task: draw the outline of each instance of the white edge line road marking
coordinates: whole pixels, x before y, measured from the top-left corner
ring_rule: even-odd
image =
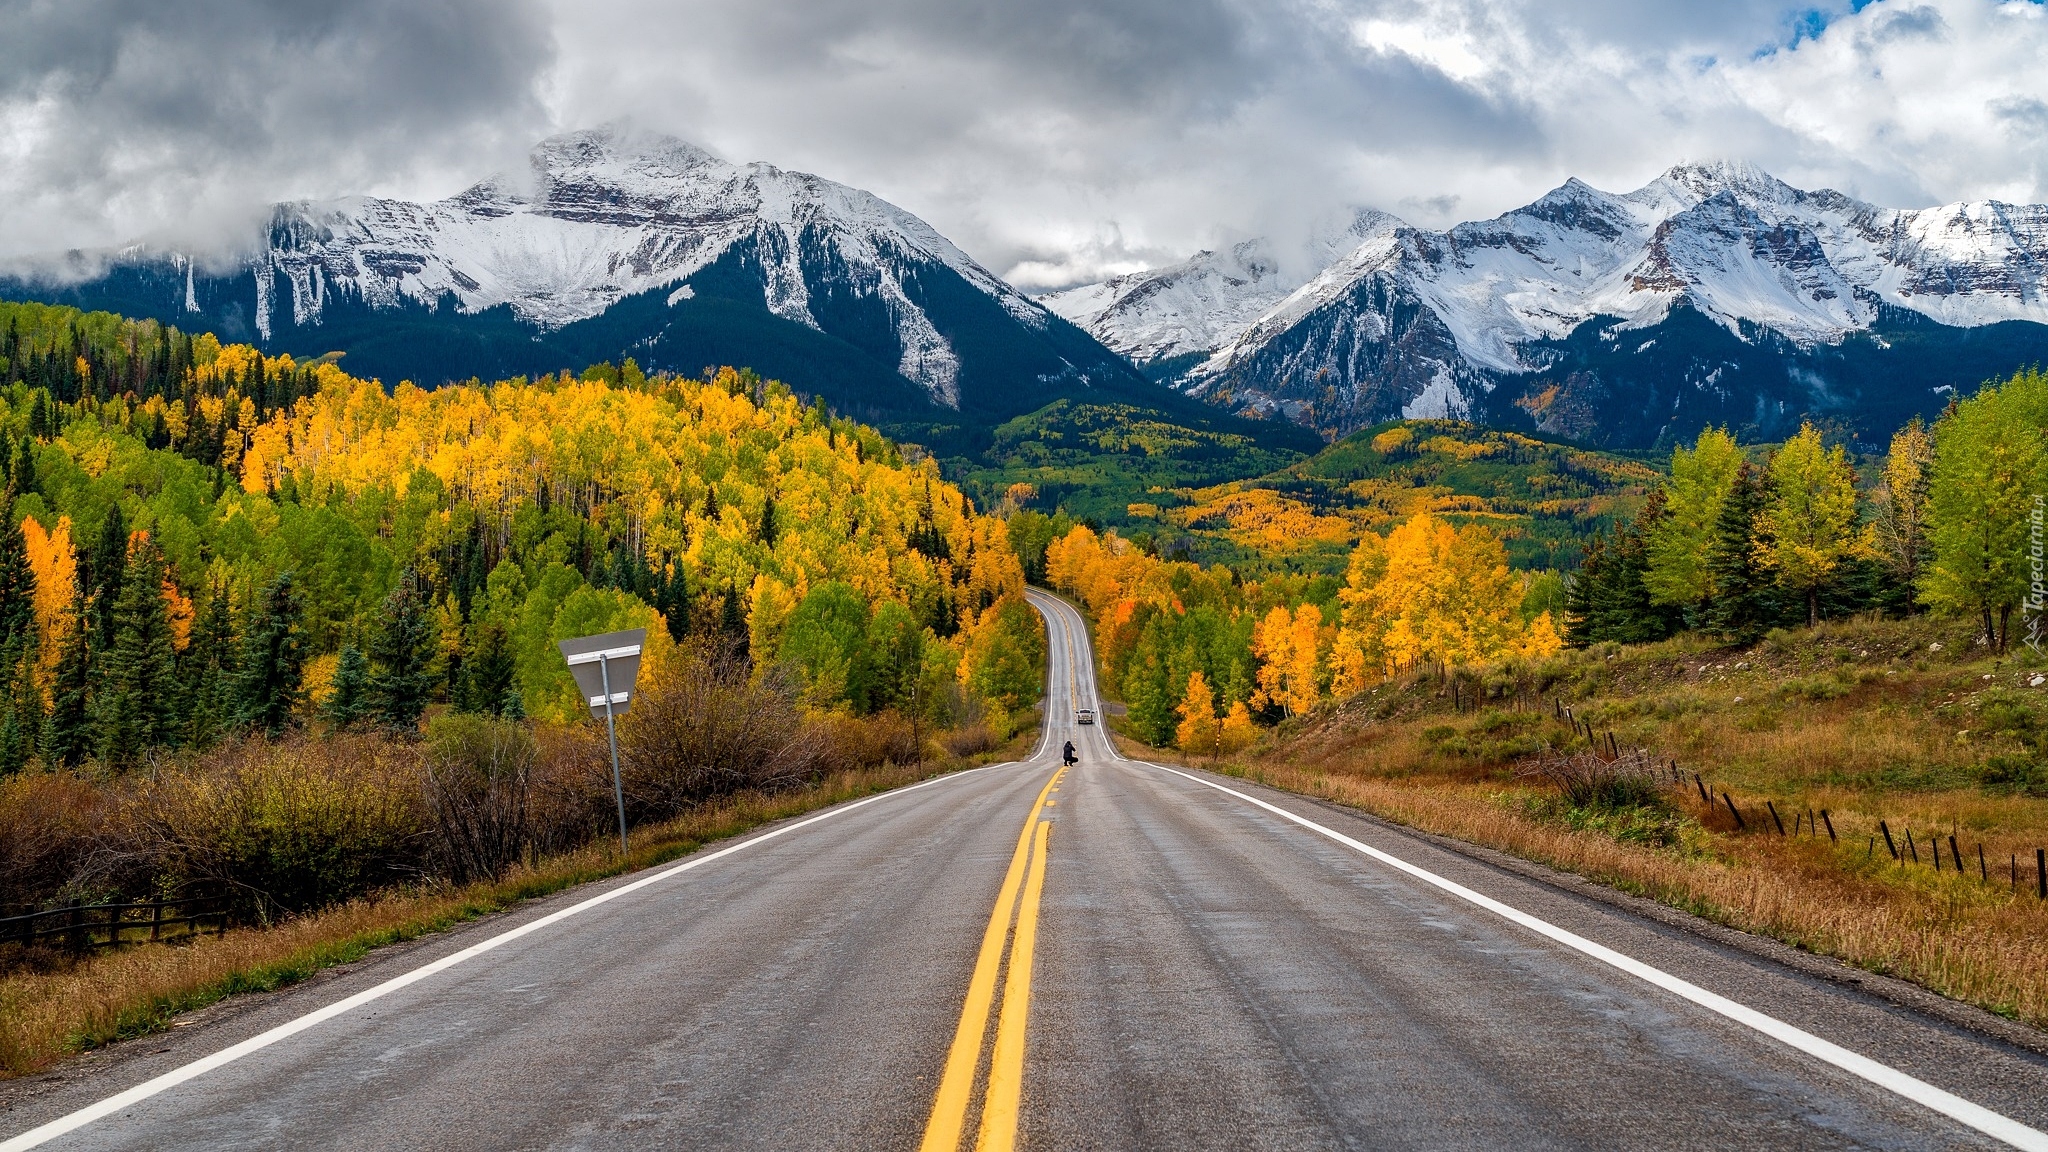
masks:
[[[1184,771],[1123,756],[1105,734],[1111,758],[1179,776],[1261,808],[1565,946],[1611,966],[2007,1144],[2033,1152],[2048,1152],[2048,1134],[1964,1099],[1910,1075],[1592,941],[1266,801]],[[1071,609],[1059,600],[1064,618]],[[1062,631],[1073,626],[1063,618]]]
[[[692,855],[683,862],[516,927],[273,1028],[0,1143],[0,1152],[23,1152],[103,1118],[484,953],[607,902],[740,851],[881,800],[1016,763],[1008,762],[949,774],[849,803],[704,855]]]
[[[1126,761],[1180,776],[1262,808],[1563,945],[1616,968],[2008,1144],[2034,1152],[2048,1152],[2048,1135],[1909,1075],[1573,933],[1256,797],[1172,768],[1119,756]]]

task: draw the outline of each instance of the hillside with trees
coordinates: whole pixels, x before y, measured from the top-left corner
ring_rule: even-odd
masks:
[[[644,375],[631,360],[570,375],[422,389],[355,379],[330,360],[301,362],[159,325],[36,305],[0,305],[0,669],[0,911],[206,878],[143,846],[111,832],[69,841],[41,822],[88,810],[145,822],[164,779],[247,778],[230,767],[343,737],[404,748],[457,718],[572,742],[588,719],[554,643],[563,638],[642,626],[650,633],[644,680],[675,702],[710,683],[697,704],[790,718],[781,746],[810,748],[780,780],[799,780],[833,762],[922,758],[913,735],[972,731],[983,744],[1008,738],[1040,694],[1044,645],[1005,526],[883,436],[750,373],[722,368],[699,379]],[[648,819],[749,782],[747,771],[716,781],[745,741],[674,771],[698,782],[678,793],[649,782]],[[629,733],[654,761],[669,754]]]

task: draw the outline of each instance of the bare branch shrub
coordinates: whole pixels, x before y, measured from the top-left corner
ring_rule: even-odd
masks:
[[[1625,808],[1659,804],[1664,798],[1664,783],[1657,763],[1642,749],[1628,749],[1612,761],[1592,752],[1548,753],[1524,764],[1517,776],[1544,780],[1557,786],[1574,807]]]
[[[666,669],[644,676],[630,713],[619,722],[619,754],[627,803],[639,818],[666,819],[705,800],[744,790],[770,791],[790,787],[835,766],[829,728],[805,719],[795,685],[776,669],[766,669],[758,680],[752,678],[746,661],[720,645],[700,643],[683,646]]]
[[[484,715],[451,714],[437,717],[430,725],[422,759],[426,806],[437,835],[434,856],[441,872],[456,883],[499,878],[524,856],[531,844],[530,797],[535,770],[540,761],[538,745],[525,725]]]
[[[136,868],[135,854],[107,831],[117,812],[119,795],[70,771],[56,772],[24,772],[0,779],[0,915],[20,914],[82,898],[89,900],[115,890]]]
[[[941,746],[953,756],[964,758],[991,750],[1000,743],[987,724],[979,720],[975,720],[945,733],[940,740]]]
[[[910,764],[918,759],[917,743],[921,735],[909,718],[894,710],[887,710],[868,717],[834,716],[813,722],[823,726],[829,741],[831,768],[845,770],[870,768],[890,764]]]

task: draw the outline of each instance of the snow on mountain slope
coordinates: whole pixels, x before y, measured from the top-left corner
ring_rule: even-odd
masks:
[[[367,197],[278,205],[251,255],[220,261],[140,247],[71,260],[75,271],[53,279],[25,269],[0,272],[0,287],[19,294],[149,315],[276,347],[347,350],[359,367],[424,378],[538,371],[625,351],[684,372],[710,362],[748,363],[789,373],[799,387],[839,387],[838,397],[857,404],[1013,407],[1045,389],[1139,379],[1130,367],[986,270],[919,218],[866,192],[767,164],[732,164],[670,137],[632,139],[598,129],[552,137],[533,149],[527,174],[492,178],[433,204]]]
[[[1281,253],[1273,242],[1263,238],[1244,241],[1221,251],[1205,251],[1177,264],[1037,297],[1040,304],[1092,333],[1106,345],[1139,364],[1208,352],[1231,342],[1308,279],[1356,247],[1364,239],[1399,225],[1397,219],[1375,210],[1361,209],[1313,230],[1302,252]]]
[[[1048,315],[917,218],[863,191],[764,164],[733,165],[678,140],[660,138],[633,146],[606,131],[585,131],[545,140],[533,153],[531,193],[500,177],[434,204],[365,198],[280,207],[266,261],[289,285],[291,316],[298,326],[319,325],[329,293],[351,289],[373,305],[394,306],[403,298],[429,304],[451,294],[468,313],[508,304],[517,316],[547,330],[598,315],[624,297],[685,280],[750,238],[762,258],[765,304],[774,314],[814,329],[805,246],[823,243],[831,260],[852,270],[855,290],[881,298],[893,320],[901,347],[900,372],[947,405],[958,406],[959,357],[922,308],[904,293],[905,266],[934,261],[952,269],[1026,325],[1044,328]],[[276,303],[260,290],[270,279],[259,275],[258,330],[268,339]]]
[[[1214,294],[1213,317],[1200,313],[1203,297],[1173,290],[1211,256],[1063,294],[1076,305],[1062,309],[1112,347],[1139,358],[1164,343],[1142,338],[1158,331],[1177,333],[1181,351],[1219,335],[1203,361],[1181,378],[1184,386],[1267,411],[1322,406],[1305,417],[1329,427],[1393,416],[1469,413],[1499,379],[1544,372],[1582,324],[1604,317],[1607,335],[1659,326],[1679,307],[1708,317],[1736,340],[1780,339],[1799,351],[1837,345],[1895,313],[1915,313],[1943,327],[1976,327],[2012,320],[2048,323],[2048,207],[1981,202],[1917,210],[1880,209],[1831,191],[1802,192],[1749,165],[1717,163],[1677,166],[1640,190],[1614,195],[1573,180],[1520,210],[1439,232],[1413,228],[1385,216],[1354,247],[1248,322],[1243,309],[1256,293]]]

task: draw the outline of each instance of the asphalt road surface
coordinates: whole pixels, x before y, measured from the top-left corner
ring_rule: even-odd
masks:
[[[1224,778],[1125,760],[1073,711],[1097,706],[1086,632],[1072,608],[1033,592],[1049,623],[1051,680],[1045,737],[1031,761],[960,773],[778,826],[662,869],[560,895],[6,1090],[0,1109],[0,1148],[693,1149],[1952,1148],[2048,1145],[2048,1059],[2020,1046],[1687,928],[1331,807]],[[1062,773],[1059,750],[1071,739],[1080,762]]]

